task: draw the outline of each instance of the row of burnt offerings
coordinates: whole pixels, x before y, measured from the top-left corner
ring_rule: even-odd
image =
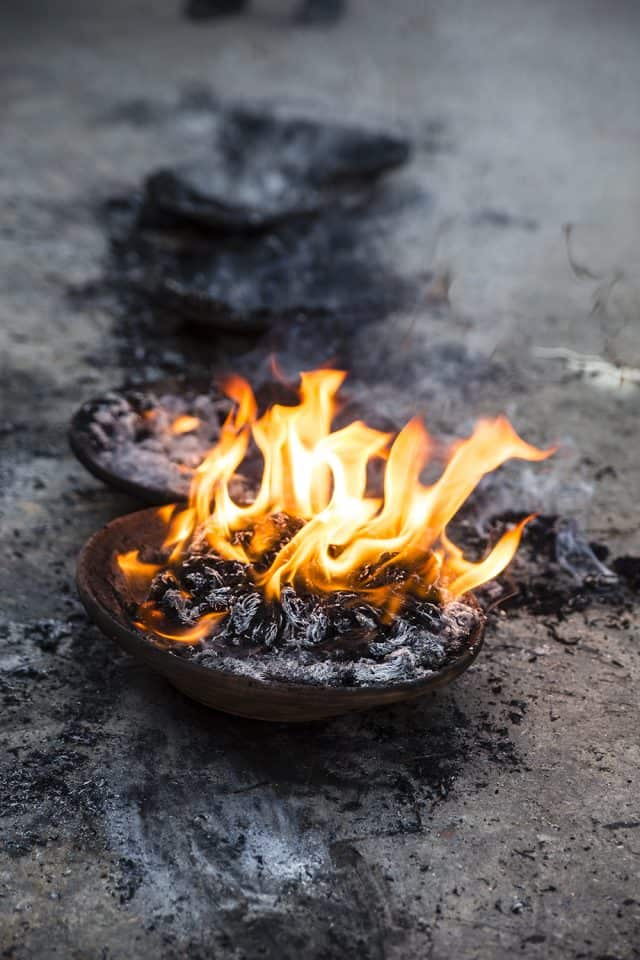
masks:
[[[487,557],[467,560],[464,527],[454,543],[443,529],[482,475],[511,457],[538,461],[549,454],[522,441],[503,418],[479,424],[472,438],[457,446],[432,494],[418,482],[427,440],[417,422],[409,423],[388,448],[389,436],[365,426],[359,412],[340,430],[333,425],[334,399],[343,374],[327,369],[304,373],[299,396],[293,383],[265,384],[254,393],[240,377],[226,377],[221,392],[195,379],[159,382],[95,398],[74,416],[71,437],[77,456],[98,476],[151,502],[170,505],[116,519],[88,543],[79,563],[79,587],[88,611],[105,632],[192,697],[228,712],[270,719],[309,719],[415,696],[450,680],[472,663],[482,644],[486,614],[469,591],[493,578],[511,559],[527,517],[500,530]],[[368,223],[381,173],[407,158],[408,145],[388,137],[236,110],[220,110],[217,143],[203,165],[159,171],[149,177],[122,245],[128,281],[187,320],[245,330],[290,322],[298,311],[344,317],[345,301],[336,302],[336,289],[352,297],[368,287],[354,281],[352,223]],[[317,484],[315,452],[332,449],[332,482]],[[389,471],[389,484],[376,474],[380,490],[369,489],[368,460],[378,457]],[[590,568],[599,562],[592,550],[568,538],[572,552]],[[553,528],[554,559],[560,561],[561,530]],[[325,283],[327,268],[343,274],[343,284]],[[190,507],[170,506],[190,493]]]
[[[368,316],[381,305],[371,283],[371,266],[357,232],[378,193],[381,176],[408,161],[409,142],[388,134],[295,118],[256,109],[209,106],[215,132],[210,147],[188,163],[156,170],[147,177],[132,214],[111,231],[119,278],[157,314],[188,325],[248,333],[264,330],[297,317],[354,314]]]

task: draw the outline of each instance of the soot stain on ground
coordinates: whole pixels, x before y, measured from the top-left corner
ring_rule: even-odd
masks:
[[[285,904],[303,898],[310,910],[347,911],[353,920],[361,913],[359,872],[364,868],[354,843],[375,836],[390,837],[424,833],[434,808],[448,798],[470,755],[485,752],[491,761],[513,769],[519,762],[512,744],[489,720],[472,724],[452,695],[301,728],[262,724],[216,715],[183,699],[155,677],[131,675],[126,661],[77,613],[66,618],[26,624],[22,631],[7,627],[2,668],[2,696],[9,724],[19,734],[2,771],[2,787],[13,828],[6,849],[12,857],[23,857],[31,850],[65,842],[78,851],[108,851],[110,860],[108,887],[119,904],[142,896],[160,927],[169,931],[181,925],[179,913],[169,920],[166,904],[235,895],[270,896],[286,878]],[[29,716],[48,717],[55,733],[44,742],[31,739]],[[260,920],[268,937],[279,937],[281,916]],[[224,915],[216,937],[230,936],[235,917]],[[123,692],[130,700],[132,680],[134,700],[123,728]],[[159,885],[164,911],[152,891]],[[67,691],[63,702],[55,694],[62,687]]]
[[[64,618],[29,622],[22,625],[0,624],[4,636],[0,678],[3,703],[8,723],[15,729],[15,744],[11,746],[0,779],[5,800],[3,816],[11,818],[12,830],[5,835],[6,850],[13,856],[21,856],[33,848],[68,840],[79,849],[94,849],[102,845],[101,823],[108,786],[96,757],[107,745],[102,726],[115,699],[114,681],[118,670],[118,659],[79,611]],[[30,724],[34,714],[51,725],[52,733],[44,742]],[[73,689],[73,697],[60,700],[59,689]]]
[[[487,720],[476,728],[451,698],[377,711],[365,716],[300,727],[264,725],[216,716],[216,731],[211,731],[211,714],[179,698],[164,704],[175,731],[171,769],[163,769],[159,791],[154,730],[141,733],[132,752],[137,764],[121,787],[125,803],[108,813],[114,843],[130,851],[129,861],[120,861],[123,872],[122,889],[134,891],[151,910],[160,910],[152,888],[170,886],[174,900],[232,899],[242,889],[244,898],[269,897],[279,888],[280,907],[258,922],[266,943],[276,942],[282,933],[282,921],[293,903],[336,918],[341,910],[340,936],[359,940],[365,923],[374,921],[385,902],[385,880],[371,873],[355,844],[377,837],[391,838],[428,832],[431,813],[451,794],[469,753],[480,752],[509,771],[521,769],[519,756],[503,731]],[[235,914],[221,914],[215,936],[217,944],[232,934]],[[188,778],[176,777],[177,756],[188,742]],[[185,828],[176,835],[172,811],[178,811]],[[362,916],[362,898],[368,893],[374,897]],[[249,923],[258,923],[255,910],[247,906]],[[403,922],[397,915],[388,919],[392,927]],[[211,781],[212,761],[220,779]],[[162,852],[172,849],[168,868]],[[311,946],[299,931],[300,945]],[[171,923],[179,928],[182,920],[178,915]]]
[[[217,716],[184,700],[161,681],[137,672],[79,615],[62,610],[52,626],[28,623],[6,648],[9,661],[3,664],[3,699],[10,723],[20,734],[1,776],[14,828],[8,851],[17,858],[44,846],[66,842],[74,849],[106,852],[110,859],[108,888],[115,903],[142,903],[150,932],[161,931],[166,956],[178,956],[188,943],[192,956],[207,956],[211,947],[252,949],[258,939],[272,954],[286,938],[291,958],[307,950],[318,956],[351,949],[364,957],[384,957],[384,945],[409,922],[401,908],[388,906],[388,881],[368,866],[357,845],[372,838],[428,837],[431,817],[455,794],[461,779],[470,798],[485,788],[489,778],[470,783],[464,773],[482,757],[505,773],[516,775],[527,768],[512,732],[527,723],[526,703],[508,695],[504,707],[467,711],[451,692],[426,701],[302,728],[269,727]],[[549,613],[559,594],[548,595],[549,577],[568,574],[556,571],[554,520],[525,539],[524,568],[517,577],[524,596],[511,602],[526,615]],[[193,936],[186,905],[223,902],[226,896],[237,905],[219,913],[214,930]],[[603,596],[619,598],[620,592],[601,593],[564,579],[560,602],[600,602]],[[29,742],[31,715],[49,716],[57,734],[40,745]],[[132,354],[141,332],[119,325],[117,336],[123,354]],[[610,564],[620,573],[635,570],[634,557]],[[163,368],[173,334],[154,355]],[[272,905],[263,912],[255,907],[263,897]],[[457,370],[467,359],[456,355],[452,362]],[[294,909],[298,919],[292,933],[289,918]],[[327,923],[312,922],[321,912]],[[64,688],[64,702],[55,694]]]

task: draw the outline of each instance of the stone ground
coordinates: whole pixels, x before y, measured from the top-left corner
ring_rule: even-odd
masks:
[[[156,336],[152,345],[104,278],[108,244],[99,206],[108,196],[132,190],[147,170],[196,146],[207,134],[207,96],[280,103],[310,115],[386,125],[415,140],[414,161],[392,179],[402,213],[380,221],[379,258],[415,290],[414,305],[345,335],[339,350],[372,406],[399,417],[421,411],[438,432],[462,434],[478,413],[507,412],[525,438],[562,443],[554,462],[511,474],[499,506],[571,514],[615,557],[639,554],[638,495],[640,167],[640,6],[631,2],[560,2],[350,3],[344,18],[329,27],[293,27],[288,3],[260,1],[246,18],[196,24],[181,17],[174,2],[114,0],[108,3],[5,1],[0,32],[1,115],[0,332],[3,346],[0,679],[5,715],[1,772],[0,955],[7,958],[292,957],[571,958],[625,960],[640,957],[640,810],[637,797],[639,646],[633,605],[592,603],[559,616],[522,607],[493,616],[482,658],[457,684],[430,700],[296,729],[237,720],[199,708],[123,655],[88,624],[74,594],[74,560],[83,542],[102,523],[137,506],[86,475],[66,449],[67,420],[80,401],[131,376],[134,360],[142,377],[185,368],[195,354],[204,366],[227,368],[249,347],[222,337]],[[294,334],[275,345],[285,364],[326,360],[313,337],[299,354]],[[554,360],[541,347],[593,354],[606,363],[576,374],[571,356]]]

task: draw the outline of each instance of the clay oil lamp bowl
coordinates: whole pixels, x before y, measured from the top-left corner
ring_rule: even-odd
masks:
[[[145,597],[134,593],[122,575],[116,560],[117,555],[138,548],[142,542],[153,548],[161,546],[166,530],[155,509],[147,509],[113,520],[90,539],[80,554],[77,571],[77,583],[80,596],[88,614],[101,630],[129,654],[164,677],[185,695],[211,708],[239,716],[272,721],[311,721],[417,698],[450,683],[471,665],[481,650],[484,636],[484,618],[479,618],[460,655],[441,669],[419,679],[366,686],[343,687],[261,680],[225,672],[178,657],[152,643],[134,623],[127,609]],[[475,601],[467,596],[469,604],[475,606]]]

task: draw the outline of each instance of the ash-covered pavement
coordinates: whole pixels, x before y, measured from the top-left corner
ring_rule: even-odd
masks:
[[[639,751],[637,588],[638,527],[637,428],[640,388],[617,369],[640,367],[639,214],[640,65],[636,54],[640,12],[633,3],[560,3],[352,4],[332,26],[292,26],[287,4],[258,3],[245,18],[194,23],[160,0],[134,6],[122,0],[99,8],[77,2],[3,5],[0,58],[3,83],[0,229],[2,389],[0,689],[4,710],[1,792],[0,946],[6,958],[287,957],[577,958],[629,960],[640,955],[640,812],[636,795]],[[619,600],[578,586],[572,602],[565,569],[556,611],[548,590],[493,616],[484,652],[466,676],[431,700],[293,729],[238,720],[199,708],[124,656],[85,621],[73,584],[75,558],[85,539],[106,521],[138,506],[88,476],[67,450],[67,421],[80,402],[135,375],[148,379],[184,370],[253,369],[270,349],[288,371],[334,357],[351,367],[355,401],[396,422],[418,411],[438,435],[464,435],[477,415],[506,412],[525,438],[562,447],[536,474],[520,463],[486,497],[482,515],[536,509],[577,519],[624,580]],[[203,149],[215,98],[282,105],[300,114],[390,129],[414,142],[412,162],[389,177],[387,197],[372,220],[372,291],[397,282],[411,302],[389,303],[361,322],[302,322],[256,341],[214,332],[184,335],[153,314],[134,312],[120,289],[106,205],[137,190],[148,171]],[[562,348],[608,361],[579,375],[572,354],[554,360],[543,348]],[[512,573],[518,583],[548,562],[526,555]]]

